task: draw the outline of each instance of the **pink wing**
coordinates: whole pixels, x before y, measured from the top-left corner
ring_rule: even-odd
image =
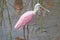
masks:
[[[24,18],[22,14],[22,16],[19,20],[15,26],[16,29],[19,29],[24,26],[28,24],[31,20],[33,16],[33,13],[30,14],[26,16]]]

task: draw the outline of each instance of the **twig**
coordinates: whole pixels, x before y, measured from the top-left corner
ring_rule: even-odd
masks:
[[[8,14],[10,26],[10,40],[12,40],[12,26],[10,17],[8,7],[6,2],[5,5],[6,5]]]
[[[42,32],[42,13],[41,11],[40,20],[40,32]],[[43,0],[39,0],[39,2],[42,6],[43,4]]]

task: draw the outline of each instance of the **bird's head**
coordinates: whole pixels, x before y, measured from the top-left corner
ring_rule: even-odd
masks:
[[[41,3],[37,3],[34,7],[34,11],[38,11],[39,10],[41,5],[39,4]]]
[[[50,11],[45,8],[39,3],[37,3],[34,7],[34,12],[36,12],[40,10],[41,8],[49,12]]]

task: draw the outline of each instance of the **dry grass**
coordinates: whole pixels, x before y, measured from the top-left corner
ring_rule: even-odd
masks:
[[[25,40],[19,37],[16,37],[15,40]]]
[[[18,13],[19,15],[23,7],[23,1],[21,0],[15,0],[14,7],[15,11],[19,12]]]

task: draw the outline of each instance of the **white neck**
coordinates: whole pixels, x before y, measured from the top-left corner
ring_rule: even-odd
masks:
[[[33,11],[35,15],[37,11],[37,10],[35,8]]]

